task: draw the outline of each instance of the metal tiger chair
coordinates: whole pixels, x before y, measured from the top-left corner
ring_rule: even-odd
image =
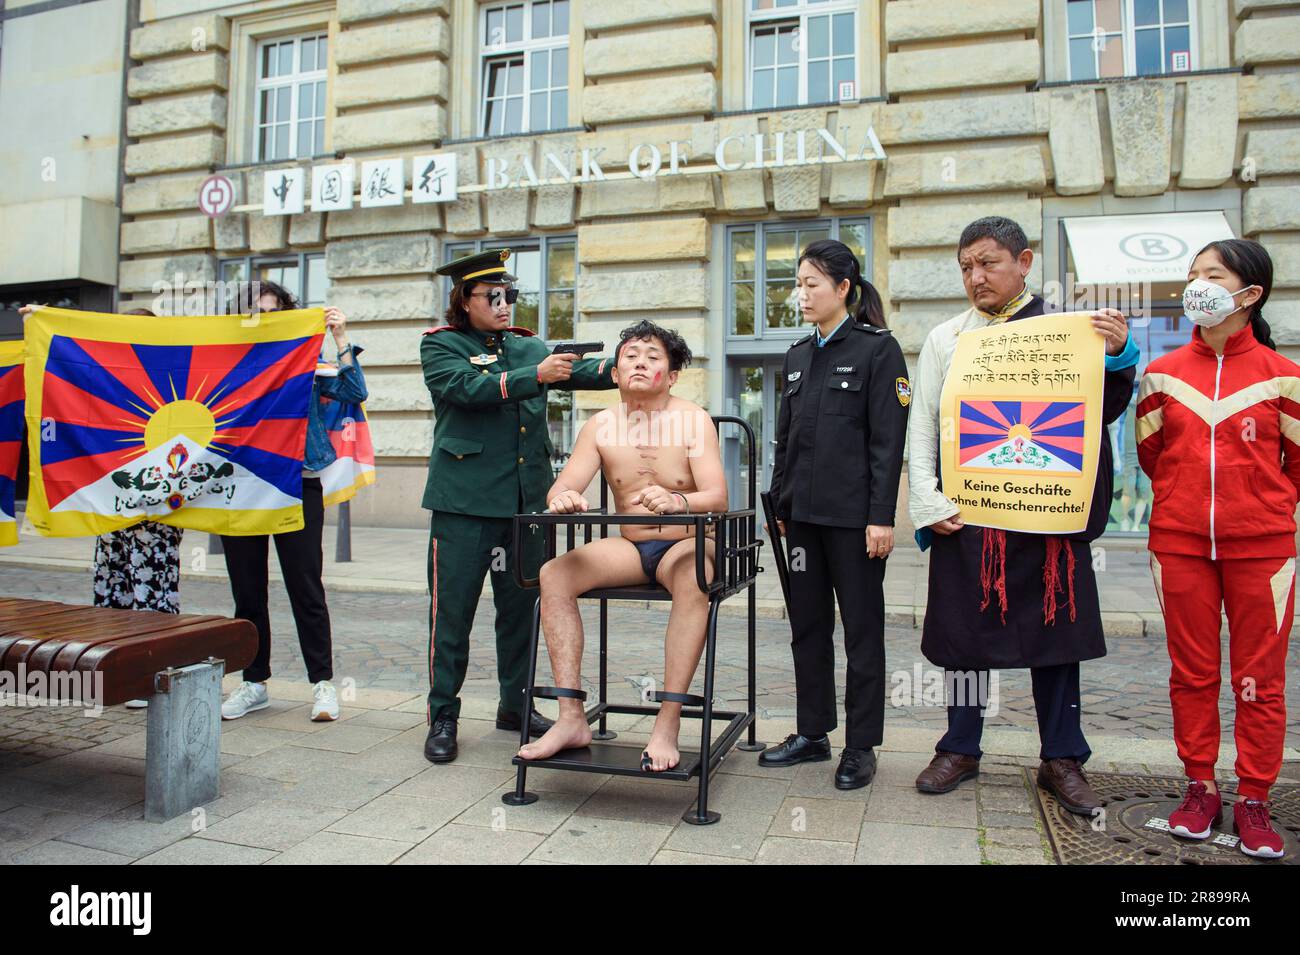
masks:
[[[563,750],[548,759],[529,760],[513,757],[517,769],[516,788],[501,798],[506,805],[523,806],[537,801],[539,797],[525,789],[528,769],[537,768],[687,781],[698,776],[698,801],[681,816],[685,822],[701,826],[719,821],[720,813],[708,809],[709,779],[733,746],[754,753],[766,747],[756,740],[755,644],[756,640],[756,574],[762,570],[757,561],[762,542],[756,534],[756,448],[754,431],[746,421],[734,416],[713,416],[715,427],[728,423],[743,428],[749,469],[747,508],[719,513],[667,515],[624,515],[607,513],[608,487],[602,471],[600,478],[600,508],[579,514],[517,514],[513,520],[514,574],[521,587],[538,587],[538,578],[524,578],[520,558],[524,529],[545,529],[545,561],[556,557],[557,527],[567,528],[567,549],[576,547],[578,527],[583,528],[583,544],[593,541],[593,528],[599,528],[599,538],[608,538],[610,524],[680,524],[694,528],[696,582],[709,597],[702,694],[653,692],[644,705],[614,704],[608,701],[608,603],[612,600],[671,600],[670,592],[656,583],[588,591],[578,598],[599,600],[599,676],[597,701],[585,709],[588,724],[598,724],[589,747]],[[670,770],[648,774],[641,769],[641,747],[611,743],[618,735],[607,728],[608,714],[657,715],[659,708],[649,703],[681,702],[683,720],[700,720],[700,748],[690,752],[679,744],[680,762]],[[747,710],[739,713],[713,709],[718,613],[722,601],[747,590]],[[535,685],[540,637],[540,599],[535,603],[524,714],[530,712],[536,698],[588,700],[585,690]],[[708,530],[716,532],[714,581],[707,582],[704,544]],[[528,744],[528,720],[522,722],[520,745]],[[715,740],[713,730],[714,720],[727,721]],[[737,742],[747,730],[746,742]]]

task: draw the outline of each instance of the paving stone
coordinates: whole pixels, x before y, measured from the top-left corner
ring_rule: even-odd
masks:
[[[140,858],[193,834],[197,818],[188,812],[164,822],[151,822],[143,820],[143,805],[122,810],[59,836],[61,841],[130,858]],[[220,817],[208,816],[211,822]]]
[[[1028,813],[1033,810],[1032,798],[1023,785],[1007,786],[993,786],[981,782],[978,791],[980,808],[1006,812],[1021,812]]]
[[[945,794],[924,794],[914,789],[910,790],[896,787],[883,787],[873,790],[864,818],[873,822],[967,828],[977,828],[975,790],[961,788]]]
[[[344,811],[329,807],[279,799],[271,799],[257,803],[206,828],[196,837],[279,851],[287,849],[330,825],[345,815]]]
[[[753,777],[725,774],[718,772],[710,779],[709,808],[724,812],[740,810],[771,815],[778,811],[786,796],[790,794],[791,782],[786,778]]]
[[[129,864],[133,857],[55,840],[50,840],[14,854],[10,861],[14,864],[25,865],[114,865]]]
[[[345,754],[302,747],[295,745],[284,745],[257,756],[248,758],[231,768],[234,773],[254,775],[285,782],[297,784],[325,769],[335,769],[341,771],[346,768],[347,758]]]
[[[328,831],[322,831],[299,843],[268,862],[272,865],[384,865],[393,862],[408,848],[408,843]]]
[[[645,780],[627,777],[614,777],[594,793],[575,812],[576,817],[598,817],[672,826],[676,824],[682,814],[697,801],[698,791],[696,784],[665,780]]]
[[[558,827],[534,852],[534,857],[541,861],[561,862],[573,864],[645,864],[650,862],[672,832],[670,826],[594,818],[571,817]]]
[[[751,860],[755,857],[772,824],[773,814],[740,810],[726,810],[718,822],[707,826],[696,826],[683,822],[679,823],[665,844],[665,849],[687,853],[729,857]]]
[[[513,774],[503,769],[491,769],[453,764],[433,765],[392,789],[393,795],[439,798],[469,795],[475,796],[475,801],[493,791],[497,791],[513,778]]]
[[[301,747],[353,754],[361,753],[398,735],[399,731],[389,728],[361,725],[351,721],[341,721],[329,725],[327,731],[294,740],[295,744]]]
[[[543,841],[543,835],[518,829],[498,829],[487,832],[480,828],[452,823],[444,826],[427,839],[412,848],[397,860],[398,865],[462,865],[513,864],[521,862]]]
[[[925,864],[979,865],[981,861],[977,830],[963,828],[878,822],[867,820],[862,824],[854,862],[859,864],[872,865]]]
[[[834,786],[834,773],[838,762],[834,760],[829,762],[800,764],[797,768],[789,786],[788,795],[848,802],[865,805],[870,795],[871,785],[853,790],[840,790]]]
[[[221,751],[228,754],[248,757],[260,755],[287,743],[303,743],[303,733],[262,726],[249,725],[230,727],[229,722],[223,725],[221,735]]]
[[[137,865],[260,865],[278,854],[270,850],[191,837],[168,846],[137,861]]]
[[[539,793],[539,801],[523,806],[510,806],[501,802],[501,795],[514,789],[504,785],[473,804],[455,819],[458,824],[489,828],[517,829],[547,835],[551,834],[572,815],[574,811],[587,800],[588,795],[569,793]]]
[[[853,864],[854,858],[854,848],[852,844],[809,839],[769,836],[764,841],[755,860],[756,864],[790,865],[794,864],[839,865]]]
[[[376,776],[362,772],[342,771],[324,771],[306,779],[284,792],[280,798],[351,810],[356,810],[400,784],[400,780]]]
[[[985,827],[1035,829],[1035,816],[1030,813],[1015,813],[980,809],[978,816],[980,824]]]
[[[783,802],[772,821],[769,831],[770,836],[801,839],[822,840],[852,843],[856,841],[866,803],[862,801],[854,802],[795,796],[789,796]]]
[[[1018,846],[1036,848],[1041,848],[1042,841],[1036,829],[992,827],[986,827],[985,832],[986,843],[994,843],[1007,846]]]
[[[1049,863],[1041,850],[1019,847],[1010,847],[995,845],[985,845],[984,854],[986,860],[991,863],[1009,865],[1045,865]]]
[[[697,854],[668,850],[661,850],[654,858],[650,864],[655,865],[751,865],[749,860],[729,857]]]
[[[468,804],[470,796],[458,801],[450,798],[433,799],[411,796],[381,795],[328,827],[332,831],[415,844],[422,841],[455,816]]]

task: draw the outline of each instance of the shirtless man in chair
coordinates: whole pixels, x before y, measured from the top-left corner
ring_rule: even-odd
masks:
[[[616,514],[676,514],[726,511],[727,494],[717,432],[707,411],[669,393],[680,372],[691,360],[689,348],[677,333],[644,321],[623,330],[615,355],[614,380],[620,391],[620,404],[598,412],[582,428],[569,461],[547,495],[549,511],[576,514],[590,507],[581,493],[601,468],[614,497]],[[591,542],[545,563],[540,570],[541,618],[556,686],[579,689],[584,636],[577,598],[585,591],[657,582],[673,595],[665,643],[665,692],[687,693],[704,645],[709,601],[696,581],[694,528],[686,525],[623,524],[620,536]],[[518,750],[524,759],[543,759],[564,749],[586,747],[593,737],[580,700],[559,699],[559,717],[548,733]],[[677,766],[681,703],[663,702],[643,757],[643,769],[660,772]],[[708,541],[707,578],[713,580],[714,543]]]

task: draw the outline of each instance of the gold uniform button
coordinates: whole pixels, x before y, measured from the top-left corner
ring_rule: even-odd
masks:
[[[521,464],[525,461],[524,457],[519,457],[518,459],[518,463]]]
[[[457,453],[456,458],[458,460],[463,460],[463,455]]]
[[[526,426],[521,426],[520,429],[520,433],[526,433]]]

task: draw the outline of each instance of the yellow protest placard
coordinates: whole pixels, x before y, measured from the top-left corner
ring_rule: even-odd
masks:
[[[1069,535],[1086,529],[1099,458],[1105,351],[1103,338],[1092,328],[1089,312],[1071,312],[1008,322],[961,334],[942,390],[940,458],[943,494],[958,505],[965,523],[1022,532]]]

